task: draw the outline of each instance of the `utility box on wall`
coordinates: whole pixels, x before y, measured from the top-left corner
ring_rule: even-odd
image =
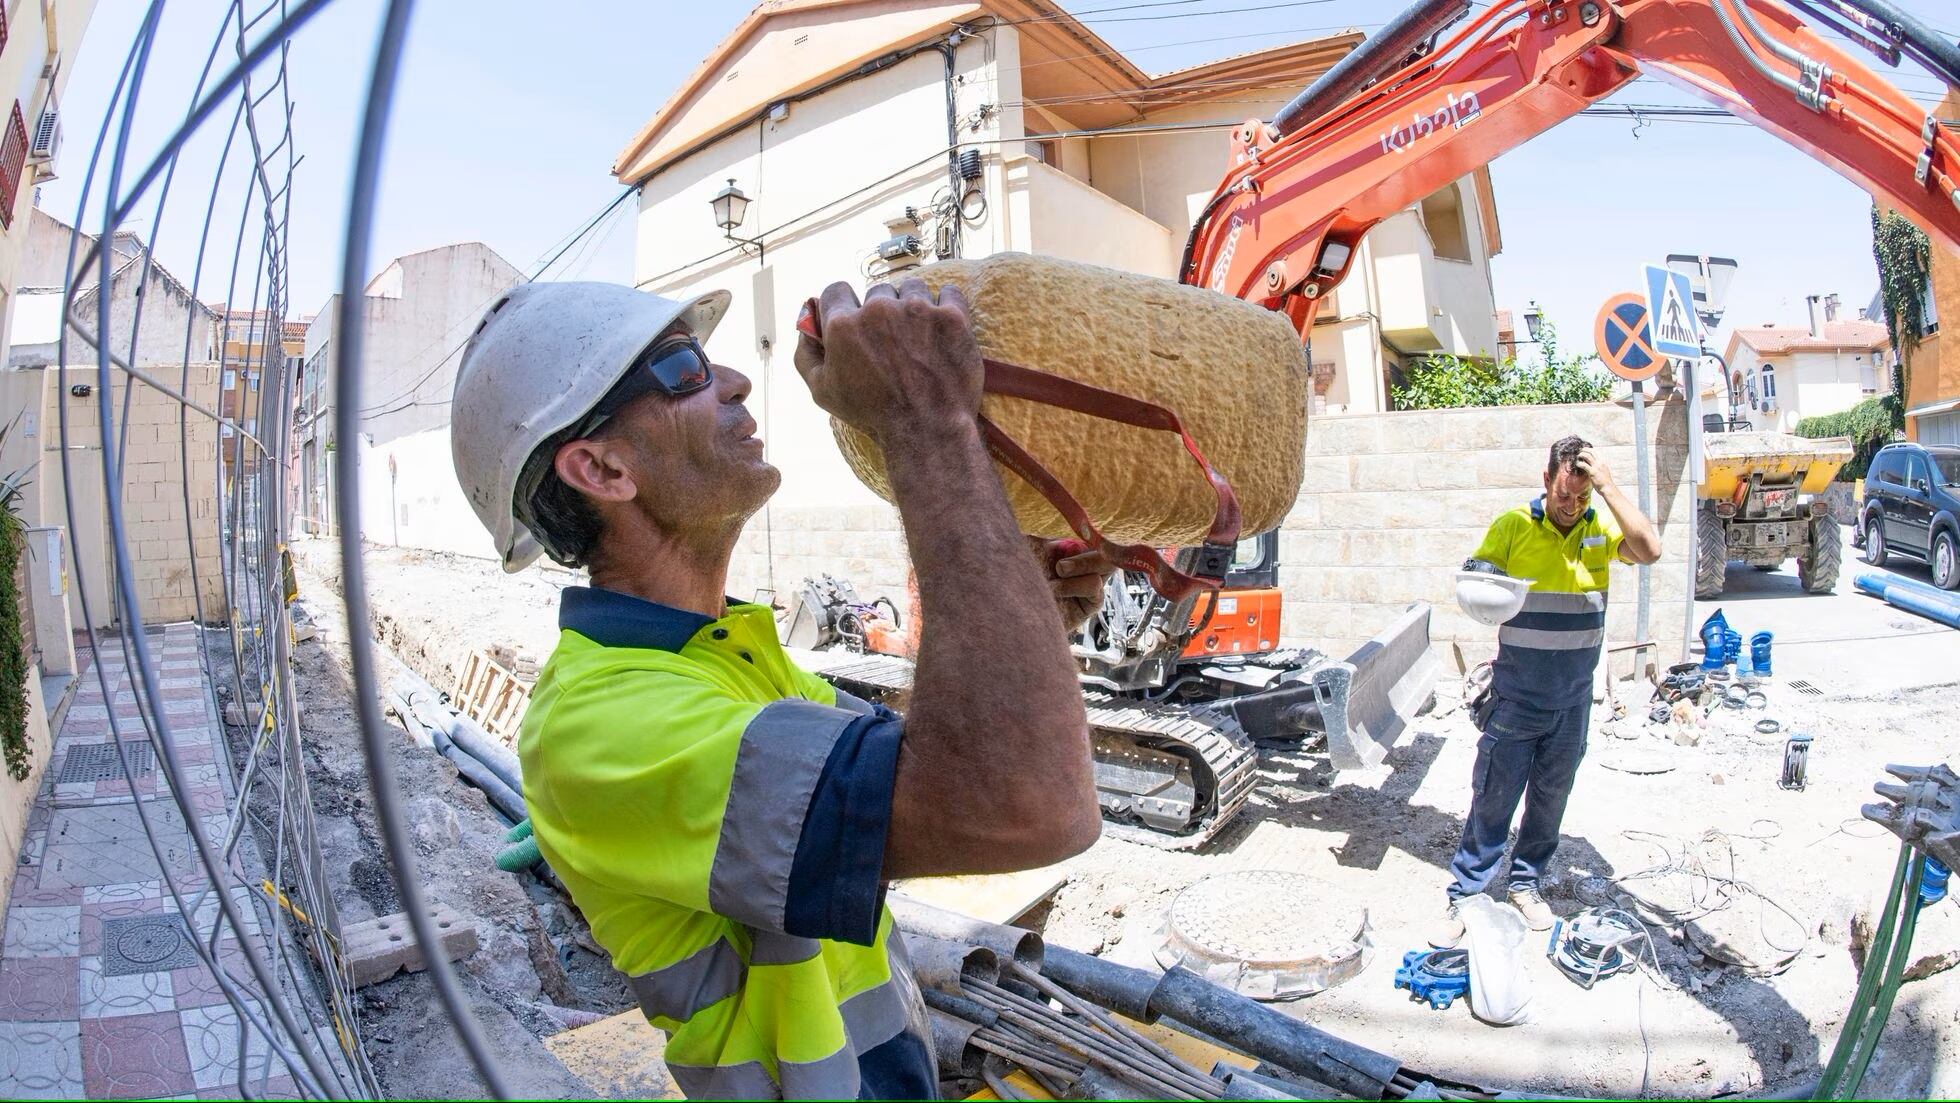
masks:
[[[77,672],[72,627],[67,600],[68,572],[65,530],[60,526],[37,526],[24,529],[26,551],[23,567],[23,599],[29,615],[27,619],[39,649],[42,673],[48,675],[71,675]]]

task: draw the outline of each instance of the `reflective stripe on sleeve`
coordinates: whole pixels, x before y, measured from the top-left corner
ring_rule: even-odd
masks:
[[[650,1016],[685,1022],[700,1011],[738,993],[746,975],[746,968],[735,948],[722,938],[675,964],[627,978],[644,1013]]]
[[[782,931],[791,869],[813,790],[834,742],[856,714],[798,698],[770,702],[750,721],[741,739],[708,885],[710,908],[717,914],[757,927]]]

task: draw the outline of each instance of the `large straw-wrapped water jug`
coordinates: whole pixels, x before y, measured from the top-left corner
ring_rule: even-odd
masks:
[[[984,356],[1153,403],[1176,413],[1205,456],[1236,493],[1246,536],[1277,527],[1294,502],[1302,477],[1310,374],[1296,333],[1284,316],[1240,300],[1170,281],[1053,258],[1007,253],[976,260],[947,261],[905,271],[935,288],[958,284],[970,308],[974,333]],[[1219,497],[1176,433],[1146,429],[1034,401],[988,393],[981,413],[1055,476],[1112,540],[1165,547],[1197,545],[1212,527]],[[1002,465],[1003,483],[1023,531],[1052,539],[1073,535],[1062,517],[1035,488]],[[892,500],[881,452],[869,437],[833,419],[835,436],[852,469],[875,493]]]

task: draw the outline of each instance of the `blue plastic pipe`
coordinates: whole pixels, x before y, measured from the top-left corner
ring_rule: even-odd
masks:
[[[1889,604],[1954,628],[1960,628],[1960,598],[1946,591],[1895,576],[1866,573],[1855,578],[1855,586],[1862,591],[1885,600]]]

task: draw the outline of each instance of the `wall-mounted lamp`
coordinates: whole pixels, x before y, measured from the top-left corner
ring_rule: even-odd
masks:
[[[1527,330],[1529,340],[1534,343],[1540,341],[1541,330],[1544,320],[1544,313],[1533,299],[1528,305],[1523,315]]]
[[[733,178],[729,178],[727,186],[711,198],[711,206],[717,226],[723,230],[725,239],[743,246],[754,246],[759,262],[764,262],[765,246],[761,239],[746,239],[735,236],[734,232],[743,222],[751,200],[736,186]]]

